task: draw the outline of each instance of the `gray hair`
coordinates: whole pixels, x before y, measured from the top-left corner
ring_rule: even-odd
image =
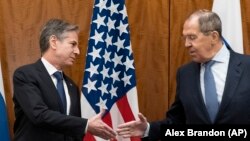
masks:
[[[219,16],[214,12],[204,9],[196,11],[190,15],[189,19],[191,19],[193,17],[198,17],[199,27],[200,25],[200,31],[204,34],[206,35],[207,34],[211,31],[217,31],[221,39],[222,37],[222,23]]]
[[[47,50],[49,47],[49,38],[53,35],[55,36],[61,41],[65,38],[64,33],[68,32],[73,31],[79,32],[79,27],[77,25],[71,24],[67,22],[60,19],[50,19],[43,27],[40,34],[40,42],[39,40],[41,54],[42,54],[47,51]]]

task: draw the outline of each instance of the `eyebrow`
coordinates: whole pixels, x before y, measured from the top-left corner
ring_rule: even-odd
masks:
[[[74,41],[70,41],[70,43],[74,45],[74,46],[78,44],[78,42]]]

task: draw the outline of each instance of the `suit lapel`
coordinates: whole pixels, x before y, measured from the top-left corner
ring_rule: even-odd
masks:
[[[218,113],[218,117],[221,112],[222,114],[221,110],[222,112],[230,102],[235,93],[235,91],[239,82],[240,76],[242,75],[243,69],[243,65],[241,60],[237,56],[234,52],[230,52],[230,58],[228,70],[226,79],[225,86],[221,103]]]
[[[207,115],[207,116],[203,118],[206,118],[209,122],[210,120],[207,110],[202,94],[201,88],[200,75],[201,64],[199,63],[198,62],[195,68],[195,81],[197,82],[195,87],[198,88],[198,93],[195,93],[198,95],[194,95],[194,99],[195,97],[197,104],[198,102],[198,106],[201,110],[200,111],[204,113],[201,115]]]
[[[196,93],[198,95],[193,95],[196,97],[194,98],[198,100],[196,101],[200,104],[198,105],[204,105],[202,94],[201,90],[200,79],[200,65],[198,62],[195,67],[194,76],[195,74],[195,83],[196,81],[195,85],[196,83],[195,87],[199,89],[197,90],[200,92]]]
[[[211,124],[211,121],[208,113],[207,110],[204,100],[203,96],[202,95],[201,85],[200,78],[200,74],[201,64],[199,63],[194,63],[194,67],[190,67],[193,68],[194,68],[193,73],[194,79],[194,83],[195,81],[193,88],[193,89],[198,92],[196,92],[192,94],[194,102],[196,103],[197,107],[194,107],[200,110],[197,110],[203,114],[199,114],[200,118],[201,116],[202,118],[206,123]]]
[[[51,78],[51,77],[43,64],[41,60],[38,60],[36,63],[38,73],[40,77],[45,83],[44,85],[47,85],[48,91],[49,89],[51,93],[50,96],[51,100],[55,100],[55,103],[57,103],[61,113],[63,113],[64,112],[61,100],[56,88]]]

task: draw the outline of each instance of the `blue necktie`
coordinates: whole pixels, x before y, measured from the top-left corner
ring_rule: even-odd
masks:
[[[63,108],[64,110],[64,114],[66,114],[66,99],[63,83],[63,77],[61,72],[58,71],[53,74],[56,78],[57,80],[57,90],[61,99]]]
[[[212,60],[205,64],[204,82],[205,92],[206,107],[210,117],[211,120],[214,124],[214,121],[218,111],[219,103],[217,97],[217,95],[216,90],[214,77],[211,70],[211,66],[216,62]]]

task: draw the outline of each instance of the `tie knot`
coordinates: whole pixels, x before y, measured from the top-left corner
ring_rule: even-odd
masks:
[[[57,71],[53,74],[56,78],[58,80],[56,81],[63,80],[62,72]]]
[[[211,60],[205,63],[205,68],[209,68],[216,62],[213,60]]]

